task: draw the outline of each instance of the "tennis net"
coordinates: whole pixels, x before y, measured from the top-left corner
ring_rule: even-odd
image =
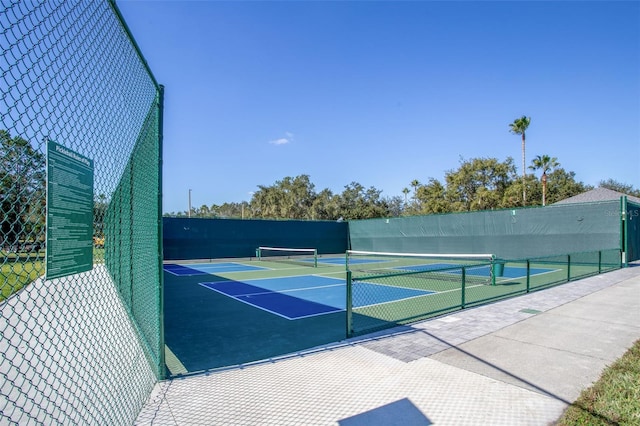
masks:
[[[452,280],[458,281],[457,275],[464,273],[475,281],[489,284],[494,282],[495,276],[502,273],[496,270],[500,265],[493,254],[442,254],[408,253],[378,252],[348,250],[346,254],[346,269],[351,272],[354,279],[360,279],[364,277],[385,277],[404,276],[408,278],[419,279],[425,277],[447,281]]]
[[[317,249],[313,248],[297,248],[275,247],[261,247],[256,248],[256,256],[258,260],[262,261],[281,262],[305,266],[317,267]]]

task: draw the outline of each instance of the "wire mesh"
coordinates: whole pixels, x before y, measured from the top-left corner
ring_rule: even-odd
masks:
[[[464,264],[442,263],[440,259],[411,257],[368,256],[366,262],[360,263],[351,259],[348,265],[347,280],[348,307],[347,330],[348,335],[359,335],[403,324],[407,324],[457,310],[527,293],[600,273],[618,269],[622,266],[620,249],[611,249],[550,256],[531,259],[481,261],[476,259],[472,264],[467,260]],[[397,297],[381,297],[386,293],[392,293],[402,288],[403,293]]]
[[[402,324],[410,323],[465,307],[467,291],[479,287],[486,287],[491,284],[492,262],[466,259],[464,264],[442,263],[442,258],[424,257],[412,257],[371,255],[364,258],[350,257],[348,280],[351,307],[350,329],[349,334],[362,334]]]
[[[113,1],[14,1],[2,0],[0,16],[0,163],[0,352],[0,424],[132,424],[158,378],[164,375],[161,311],[162,302],[160,222],[160,181],[162,92],[135,45]],[[93,160],[93,204],[92,263],[89,270],[49,280],[45,275],[47,248],[47,185],[53,185],[46,176],[47,146],[50,140]]]

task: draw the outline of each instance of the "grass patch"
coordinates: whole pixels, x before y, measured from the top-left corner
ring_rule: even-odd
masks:
[[[640,340],[638,340],[623,356],[610,366],[606,368],[599,380],[581,393],[580,397],[567,409],[556,425],[561,426],[586,425],[640,425]]]
[[[39,252],[17,253],[8,253],[0,250],[0,302],[4,301],[13,294],[17,292],[45,273],[45,255],[44,251]],[[100,264],[104,263],[104,248],[93,248],[93,256],[94,264]]]
[[[93,250],[93,263],[96,264],[100,264],[104,263],[105,257],[105,249],[101,247],[102,248],[98,248],[94,247]]]
[[[26,260],[17,259],[11,260],[5,259],[0,267],[0,302],[4,300],[27,285],[40,276],[44,274],[44,265],[42,260]]]

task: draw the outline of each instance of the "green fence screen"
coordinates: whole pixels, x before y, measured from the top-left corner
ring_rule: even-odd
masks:
[[[538,208],[490,211],[355,221],[349,223],[352,250],[415,253],[488,253],[504,259],[514,259],[616,248],[621,247],[620,200],[604,202],[579,204],[568,204]]]
[[[163,93],[138,50],[113,1],[34,0],[30,1],[2,1],[0,15],[0,162],[0,290],[0,424],[61,424],[65,425],[132,424],[158,379],[165,375],[163,342],[161,252],[161,138]],[[67,153],[93,162],[86,180],[94,183],[92,188],[75,181],[72,168],[63,166],[47,178],[47,145],[62,147]],[[74,224],[60,215],[60,211],[74,209],[73,200],[88,196],[94,223]],[[71,255],[77,247],[89,248],[89,268],[74,265],[78,260]],[[60,266],[66,273],[48,280],[44,271],[47,264]],[[55,187],[57,207],[47,210],[47,190]],[[56,260],[48,250],[60,246],[62,240],[68,247]]]
[[[328,254],[345,253],[348,242],[348,226],[346,222],[324,221],[277,220],[206,219],[194,218],[163,218],[164,256],[166,260],[231,258],[243,258],[254,257],[259,246],[295,248],[316,248],[319,254]]]

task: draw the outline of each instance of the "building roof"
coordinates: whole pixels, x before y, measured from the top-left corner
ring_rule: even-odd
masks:
[[[553,203],[556,204],[583,203],[588,202],[607,201],[618,200],[623,196],[627,196],[628,201],[631,201],[640,205],[640,198],[609,189],[607,188],[599,187],[566,199]]]

